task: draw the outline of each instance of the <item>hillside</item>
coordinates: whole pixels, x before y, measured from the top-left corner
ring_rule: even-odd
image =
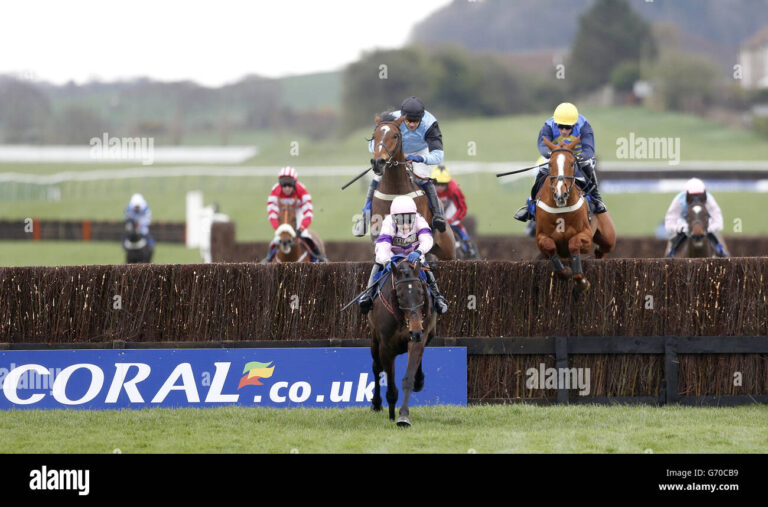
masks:
[[[518,0],[514,2],[503,0],[486,0],[482,2],[468,2],[464,0],[455,0],[451,4],[436,12],[413,29],[411,41],[433,46],[449,43],[457,43],[469,49],[480,51],[519,52],[570,47],[578,29],[579,17],[593,5],[593,0]],[[634,10],[650,22],[676,25],[685,34],[683,38],[692,42],[685,50],[696,50],[696,40],[705,40],[719,57],[733,57],[739,44],[768,22],[768,0],[658,0],[650,2],[646,0],[629,0]]]

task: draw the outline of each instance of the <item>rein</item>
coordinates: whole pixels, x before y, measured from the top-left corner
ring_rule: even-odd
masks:
[[[394,274],[390,274],[391,278],[391,286],[390,297],[396,298],[396,287],[402,283],[413,282],[417,282],[421,284],[423,288],[425,296],[425,300],[429,300],[429,294],[425,282],[418,277],[408,277],[395,281]],[[393,304],[391,303],[380,292],[380,298],[385,307],[393,317],[398,318]],[[404,307],[400,305],[398,299],[398,309],[401,310],[412,311],[422,307],[424,307],[424,299],[417,306],[411,307]],[[412,268],[417,269],[420,271],[426,271],[430,268],[421,266],[417,268],[415,264],[410,264]],[[423,318],[428,318],[430,313],[429,305],[427,305],[427,311]],[[404,259],[395,265],[395,269],[403,262],[407,262],[407,259]]]

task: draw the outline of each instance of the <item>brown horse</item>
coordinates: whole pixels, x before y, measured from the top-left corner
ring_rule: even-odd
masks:
[[[309,254],[310,249],[302,238],[297,235],[296,230],[298,225],[296,219],[296,212],[294,207],[289,205],[281,205],[279,209],[279,214],[280,224],[275,232],[275,240],[278,250],[272,262],[284,263],[287,262],[312,262],[311,258]],[[325,255],[324,246],[319,237],[313,232],[308,229],[307,231],[312,237],[319,250]]]
[[[384,120],[379,117],[373,135],[374,152],[371,161],[372,169],[376,175],[382,176],[381,182],[374,194],[372,204],[371,227],[371,239],[375,243],[384,219],[389,213],[392,200],[399,195],[410,195],[416,203],[418,211],[430,225],[432,221],[432,213],[429,207],[428,199],[423,190],[413,183],[405,168],[411,163],[406,161],[402,146],[400,126],[405,119],[405,115],[393,120]],[[455,246],[453,232],[447,227],[444,233],[433,229],[434,247],[429,251],[441,260],[455,260]]]
[[[425,347],[435,335],[437,316],[432,309],[431,297],[424,282],[419,277],[419,266],[410,264],[404,259],[392,265],[390,279],[382,284],[380,295],[374,302],[372,310],[368,314],[368,319],[372,332],[371,352],[373,360],[373,370],[375,383],[372,404],[373,411],[380,411],[382,407],[382,400],[380,392],[380,375],[382,371],[386,372],[387,382],[386,396],[388,403],[390,420],[395,420],[395,408],[398,398],[398,391],[395,385],[395,356],[408,352],[407,370],[401,382],[404,396],[397,421],[397,425],[406,427],[411,425],[409,414],[409,400],[411,392],[420,392],[424,384],[424,375],[422,369],[422,358]]]
[[[580,254],[588,254],[594,241],[597,246],[594,252],[596,258],[602,258],[615,247],[615,230],[608,212],[590,217],[588,204],[580,188],[575,184],[576,178],[575,174],[577,161],[573,150],[580,140],[579,136],[568,145],[563,142],[556,145],[544,137],[543,140],[552,153],[549,162],[549,185],[543,184],[537,196],[536,221],[536,236],[538,248],[543,255],[552,261],[555,272],[563,278],[573,275],[576,293],[587,291],[590,285],[584,276],[581,264]],[[563,266],[561,259],[570,257],[572,261],[572,269]]]
[[[723,238],[708,231],[710,219],[710,215],[706,206],[707,194],[690,194],[686,195],[687,204],[686,221],[688,225],[688,232],[679,234],[668,243],[667,253],[673,244],[675,251],[679,251],[682,242],[687,241],[687,252],[686,257],[698,258],[715,257],[719,256],[716,248],[719,242],[723,251],[727,253],[727,247]],[[720,256],[725,255],[721,252]]]

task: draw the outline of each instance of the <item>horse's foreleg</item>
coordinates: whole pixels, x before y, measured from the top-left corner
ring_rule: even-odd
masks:
[[[571,274],[570,269],[562,264],[562,262],[557,252],[555,241],[550,236],[540,233],[537,237],[537,244],[540,251],[545,257],[550,259],[552,263],[554,272],[561,278],[568,278]]]
[[[414,391],[416,374],[420,367],[425,344],[423,340],[418,342],[410,341],[408,345],[408,361],[405,375],[402,381],[402,386],[404,393],[404,399],[399,411],[399,417],[396,423],[400,426],[410,426],[411,422],[409,416],[409,404],[410,394]]]
[[[386,397],[388,402],[389,416],[390,421],[395,419],[395,409],[398,398],[398,391],[395,385],[394,376],[394,372],[395,366],[394,357],[387,357],[383,365],[387,376],[387,386]]]
[[[372,410],[379,412],[381,410],[382,402],[380,391],[380,376],[383,369],[379,356],[379,345],[375,340],[371,347],[371,351],[373,359],[373,363],[372,367],[374,376],[374,391],[372,401]]]
[[[581,263],[580,253],[589,251],[591,244],[591,240],[590,235],[580,233],[571,238],[569,242],[569,251],[571,256],[573,277],[575,284],[575,289],[577,293],[582,293],[589,289],[590,285],[589,280],[585,279]]]

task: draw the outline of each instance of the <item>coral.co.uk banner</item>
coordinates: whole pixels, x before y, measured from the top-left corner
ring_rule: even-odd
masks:
[[[185,349],[0,351],[0,409],[102,409],[168,407],[213,407],[230,405],[284,407],[329,407],[368,406],[373,395],[372,361],[369,348],[290,348],[286,349]],[[442,404],[467,405],[467,360],[465,347],[430,347],[425,350],[422,363],[425,380],[423,391],[412,394],[410,402],[413,406]],[[397,357],[394,380],[402,399],[401,380],[405,373],[407,354]],[[386,375],[382,373],[382,397],[385,401]]]

